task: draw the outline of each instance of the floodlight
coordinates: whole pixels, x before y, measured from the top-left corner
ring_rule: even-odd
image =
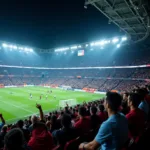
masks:
[[[120,40],[118,38],[114,38],[112,41],[114,43],[116,43]]]
[[[81,45],[78,45],[78,48],[81,48]]]
[[[127,39],[127,37],[122,37],[122,41],[126,41]]]
[[[88,44],[86,44],[86,47],[88,47]]]
[[[5,43],[3,43],[2,45],[3,47],[7,47],[9,46]]]
[[[117,48],[120,48],[121,45],[119,44],[117,44]]]
[[[77,49],[77,46],[72,46],[71,49]]]

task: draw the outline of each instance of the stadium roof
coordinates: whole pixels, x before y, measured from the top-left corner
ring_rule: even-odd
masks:
[[[90,4],[92,5],[98,10],[102,13],[109,19],[109,23],[113,22],[115,24],[123,31],[129,36],[130,36],[132,41],[135,42],[139,42],[144,40],[149,36],[150,30],[150,18],[148,14],[149,5],[148,7],[148,5],[149,1],[147,0],[106,0],[86,0],[85,5],[85,7]]]

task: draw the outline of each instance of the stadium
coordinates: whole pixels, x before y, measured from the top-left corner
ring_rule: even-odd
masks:
[[[47,49],[43,49],[21,44],[0,40],[0,135],[0,150],[83,150],[93,150],[97,149],[106,150],[149,150],[150,126],[150,50],[149,38],[150,28],[150,5],[148,0],[86,0],[84,4],[84,9],[93,8],[106,17],[109,25],[115,24],[122,34],[115,36],[103,36],[97,40],[90,41]]]

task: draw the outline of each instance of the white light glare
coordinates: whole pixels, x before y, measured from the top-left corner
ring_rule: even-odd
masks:
[[[88,44],[86,44],[86,47],[88,47]]]
[[[27,52],[32,52],[33,50],[29,48],[28,48],[23,49]]]
[[[57,52],[69,50],[69,47],[67,47],[63,48],[55,49],[55,52]]]
[[[77,46],[72,46],[71,49],[77,49]]]
[[[2,45],[3,47],[7,47],[9,46],[5,43],[3,43]]]
[[[22,47],[17,48],[20,50],[24,50],[24,48]]]
[[[18,49],[18,47],[14,45],[13,46],[12,48],[14,49]]]
[[[120,40],[118,38],[114,38],[112,41],[114,43],[116,43]]]
[[[71,52],[74,53],[74,51]]]
[[[101,40],[103,41],[98,41],[94,43],[89,44],[92,46],[96,46],[101,45],[102,46],[106,44],[110,43],[110,40],[106,41],[108,40]]]
[[[122,37],[122,41],[126,41],[127,39],[127,37]]]
[[[96,44],[94,43],[90,43],[91,46],[94,46]]]
[[[13,47],[13,45],[8,45],[8,46],[11,50]]]
[[[33,49],[30,48],[29,51],[32,52],[33,52]]]
[[[117,48],[120,48],[121,45],[119,44],[117,44]]]
[[[78,45],[78,48],[81,48],[81,45]]]

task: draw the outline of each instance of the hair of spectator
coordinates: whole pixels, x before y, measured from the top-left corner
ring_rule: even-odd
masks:
[[[51,120],[51,116],[48,116],[47,120],[50,121]]]
[[[93,106],[91,108],[92,115],[93,113],[95,115],[97,112],[97,107]]]
[[[133,103],[132,104],[136,109],[138,107],[141,101],[140,97],[138,93],[131,93],[129,96],[129,101]]]
[[[104,105],[100,104],[99,106],[99,110],[102,112],[103,112],[105,108],[104,109]]]
[[[85,115],[86,117],[86,112],[87,114],[86,109],[86,108],[82,106],[79,108],[79,112],[80,116],[84,117]]]
[[[61,119],[61,124],[66,128],[70,127],[71,123],[71,116],[70,115],[65,113],[65,115],[64,113]]]
[[[45,124],[46,123],[40,122],[35,122],[37,123],[33,124],[33,129],[41,128],[45,128],[43,129],[47,130],[47,128]]]
[[[4,132],[7,132],[8,126],[6,125],[5,124],[2,128],[3,133]]]
[[[24,124],[23,120],[20,120],[17,122],[17,126],[20,128],[22,128]]]
[[[124,93],[128,98],[129,94],[128,92],[127,92]]]
[[[122,98],[123,97],[119,94],[115,92],[107,92],[106,95],[106,100],[108,104],[110,109],[115,112],[117,112],[119,110],[119,106],[121,106]]]
[[[15,128],[11,130],[5,135],[4,141],[5,147],[7,150],[18,150],[22,149],[24,142],[24,138],[23,133],[19,128]]]
[[[142,89],[137,89],[136,92],[137,93],[140,95],[141,100],[144,100],[145,97],[147,93],[148,92],[144,89],[146,88],[140,88]]]
[[[56,122],[57,120],[57,119],[56,115],[53,115],[51,119],[52,124]]]
[[[32,115],[31,117],[31,121],[33,124],[37,122],[38,121],[38,117],[36,115]]]

